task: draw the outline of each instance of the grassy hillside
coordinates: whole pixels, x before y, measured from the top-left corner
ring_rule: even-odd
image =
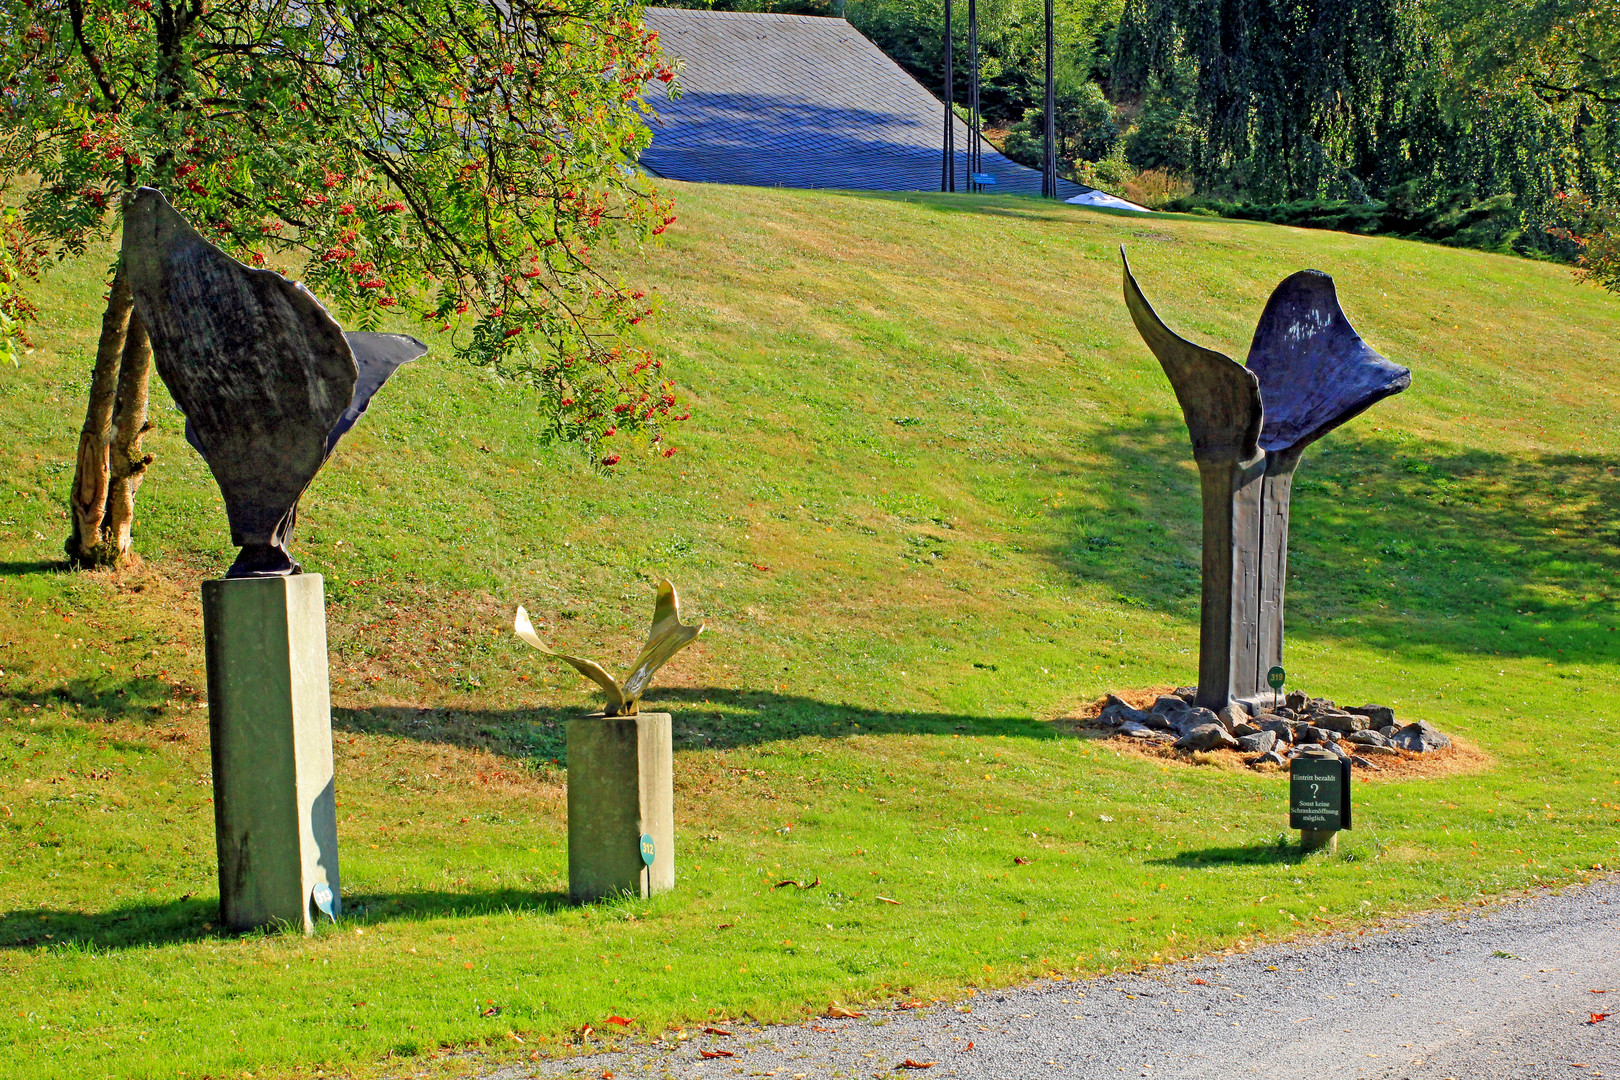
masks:
[[[543,442],[531,400],[432,356],[400,373],[304,498],[294,552],[328,585],[345,923],[313,938],[219,935],[197,587],[232,557],[217,492],[160,391],[137,541],[148,568],[115,577],[62,572],[63,505],[88,376],[106,252],[51,279],[38,351],[0,382],[0,882],[0,1055],[20,1077],[387,1072],[440,1046],[487,1040],[498,1054],[550,1053],[615,1012],[648,1032],[718,1014],[784,1017],[837,1000],[953,992],[1041,973],[1129,966],[1577,877],[1619,863],[1620,791],[1609,746],[1620,711],[1620,303],[1552,266],[1409,243],[1225,221],[1119,216],[1007,198],[855,195],[675,185],[681,214],[666,243],[626,269],[664,298],[652,340],[694,400],[675,458],[631,461],[605,476]],[[1277,778],[1121,756],[1053,721],[1109,689],[1192,682],[1197,646],[1198,482],[1173,396],[1120,300],[1119,245],[1162,314],[1179,331],[1240,357],[1271,287],[1302,266],[1332,272],[1351,320],[1375,347],[1414,370],[1414,385],[1308,451],[1294,493],[1287,667],[1293,684],[1346,701],[1381,701],[1460,736],[1495,764],[1448,778],[1358,783],[1356,825],[1337,857],[1304,859],[1286,845],[1285,788]],[[661,573],[711,630],[659,676],[647,703],[677,717],[677,892],[653,901],[566,908],[561,721],[595,707],[584,680],[546,665],[508,632],[518,602],[559,642],[622,667],[639,643]]]

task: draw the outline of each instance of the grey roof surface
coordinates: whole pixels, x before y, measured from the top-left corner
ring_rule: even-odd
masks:
[[[680,80],[684,96],[672,101],[655,92],[647,95],[657,112],[652,143],[639,160],[651,172],[677,180],[763,186],[936,192],[940,186],[944,104],[843,19],[794,15],[646,8],[646,25],[657,31],[667,56],[684,59]],[[982,141],[982,171],[997,177],[993,192],[1039,196],[1042,176],[1037,171],[1014,163]],[[954,118],[958,190],[966,190],[968,128]],[[1060,180],[1061,199],[1089,189]]]

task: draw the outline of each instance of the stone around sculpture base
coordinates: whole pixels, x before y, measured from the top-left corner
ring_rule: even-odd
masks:
[[[322,576],[306,575],[207,581],[202,588],[216,831],[222,923],[232,931],[283,925],[311,932],[319,913],[312,895],[321,884],[329,888],[332,915],[340,914],[332,742]]]
[[[576,905],[623,894],[645,898],[674,888],[672,725],[669,713],[646,713],[620,717],[597,715],[570,721],[567,727],[568,776],[567,795],[570,898]],[[654,855],[650,866],[642,858],[642,836],[650,836]]]

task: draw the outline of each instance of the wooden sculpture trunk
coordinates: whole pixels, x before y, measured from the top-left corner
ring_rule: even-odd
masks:
[[[1253,699],[1260,694],[1267,672],[1283,660],[1284,608],[1292,482],[1303,448],[1376,402],[1410,386],[1410,372],[1375,353],[1353,330],[1341,309],[1330,277],[1312,270],[1287,277],[1273,292],[1255,332],[1247,366],[1177,336],[1163,325],[1125,264],[1125,299],[1136,328],[1166,371],[1187,423],[1201,479],[1203,530],[1200,661],[1196,705],[1218,711],[1234,699]]]

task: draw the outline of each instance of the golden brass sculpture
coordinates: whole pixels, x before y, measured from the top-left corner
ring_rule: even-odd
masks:
[[[660,579],[649,637],[623,682],[619,682],[600,665],[593,661],[558,652],[537,635],[524,607],[517,608],[514,626],[516,635],[539,651],[563,661],[601,686],[609,698],[604,712],[609,717],[635,715],[652,675],[677,652],[695,640],[705,629],[706,624],[684,625],[680,622],[679,603],[674,586],[666,579]]]

